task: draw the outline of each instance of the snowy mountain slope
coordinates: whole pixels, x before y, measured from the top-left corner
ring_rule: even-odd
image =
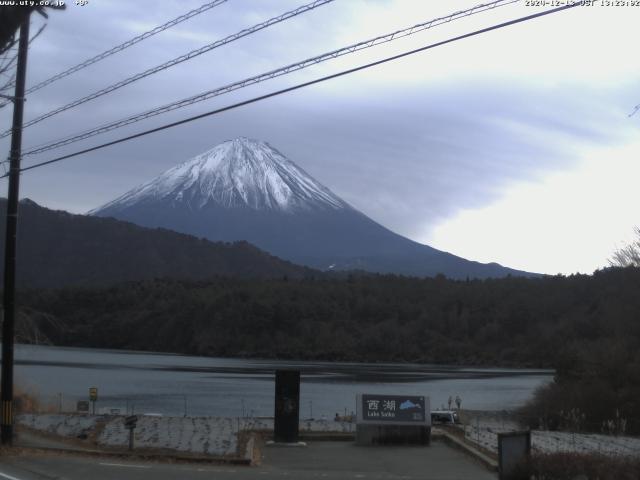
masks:
[[[257,210],[273,210],[287,212],[316,208],[336,209],[349,208],[347,204],[272,147],[264,142],[241,137],[224,143],[186,162],[168,170],[155,179],[140,186],[89,214],[121,209],[137,204],[161,201],[187,205],[194,210],[200,210],[212,203],[227,208],[245,206]]]
[[[453,278],[475,277],[480,278],[530,274],[506,268],[494,263],[483,264],[466,260],[405,238],[380,225],[346,203],[267,143],[245,138],[238,138],[223,143],[204,153],[165,172],[156,178],[128,192],[111,202],[90,212],[91,215],[116,218],[148,227],[162,227],[216,241],[245,240],[279,257],[316,268],[341,270],[354,269],[421,276],[431,276],[441,273]]]

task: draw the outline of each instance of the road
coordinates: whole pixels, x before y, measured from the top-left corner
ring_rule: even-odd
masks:
[[[277,447],[265,447],[262,465],[252,467],[131,461],[102,457],[50,454],[23,453],[19,455],[3,455],[0,459],[0,480],[97,480],[116,479],[120,480],[219,479],[251,480],[255,479],[272,480],[292,479],[299,480],[335,479],[408,480],[420,479],[427,480],[496,480],[497,476],[472,459],[440,442],[434,442],[430,447],[358,447],[348,442],[316,442],[305,448]]]

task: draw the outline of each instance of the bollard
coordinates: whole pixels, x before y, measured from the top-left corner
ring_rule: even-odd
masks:
[[[137,416],[133,415],[127,417],[126,416],[124,420],[125,426],[129,431],[129,450],[133,450],[134,446],[134,429],[136,428],[137,420]]]

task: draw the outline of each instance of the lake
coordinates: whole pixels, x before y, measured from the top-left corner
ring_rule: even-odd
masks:
[[[204,416],[273,416],[274,370],[285,368],[301,369],[301,395],[300,414],[302,418],[333,418],[336,413],[342,414],[355,410],[355,394],[362,393],[429,395],[433,409],[446,405],[449,397],[461,396],[463,408],[483,410],[511,410],[521,405],[529,398],[536,387],[552,380],[553,372],[548,370],[485,368],[414,364],[256,360],[200,357],[170,354],[127,351],[24,345],[15,345],[15,380],[17,387],[30,392],[39,398],[42,405],[54,410],[74,410],[77,400],[88,400],[89,387],[98,387],[97,411],[118,408],[125,412]]]

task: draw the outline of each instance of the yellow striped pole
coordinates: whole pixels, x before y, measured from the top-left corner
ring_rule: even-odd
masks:
[[[12,401],[2,401],[2,426],[13,426],[13,414]]]

